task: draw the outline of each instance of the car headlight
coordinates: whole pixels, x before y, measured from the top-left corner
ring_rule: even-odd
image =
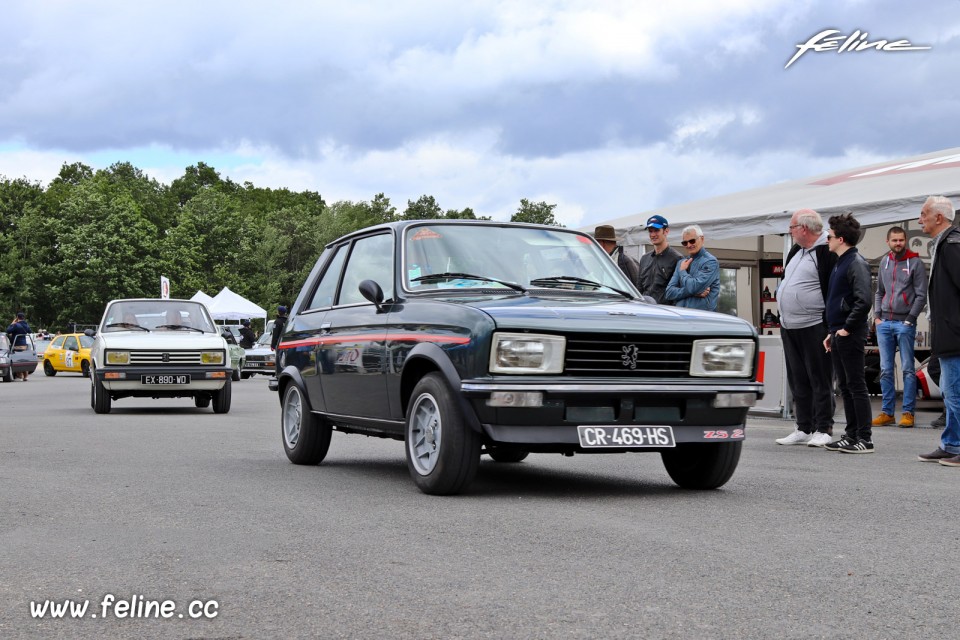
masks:
[[[691,376],[722,377],[748,377],[752,375],[755,346],[754,342],[750,340],[717,339],[713,340],[694,340],[689,372]]]
[[[111,365],[125,365],[129,364],[130,355],[128,351],[106,351],[105,357],[106,359],[106,364]]]
[[[215,351],[201,351],[201,362],[204,364],[209,364],[218,365],[224,363],[224,352],[219,350]]]
[[[489,366],[490,373],[533,374],[562,373],[564,364],[565,337],[532,334],[494,333],[492,342]]]

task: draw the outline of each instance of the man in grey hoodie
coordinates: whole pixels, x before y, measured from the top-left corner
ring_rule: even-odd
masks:
[[[881,359],[881,370],[880,381],[882,393],[881,413],[871,422],[874,427],[894,424],[895,396],[894,368],[896,350],[900,350],[903,390],[902,415],[898,426],[905,428],[914,427],[914,411],[917,383],[915,369],[914,352],[917,318],[923,310],[927,299],[927,276],[924,265],[918,254],[907,249],[905,229],[895,225],[887,231],[887,243],[891,250],[880,262],[874,304],[874,310],[877,338]]]

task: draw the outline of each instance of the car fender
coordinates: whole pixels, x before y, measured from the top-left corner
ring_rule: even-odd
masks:
[[[277,387],[278,395],[278,399],[282,405],[284,392],[289,384],[295,384],[302,392],[312,410],[324,410],[323,406],[314,406],[314,402],[310,397],[302,376],[300,370],[293,366],[288,366],[279,374]]]
[[[473,408],[461,392],[461,379],[457,370],[444,350],[434,343],[423,342],[419,344],[411,350],[404,361],[400,387],[402,396],[400,400],[405,414],[414,387],[421,376],[422,365],[428,363],[429,369],[438,371],[442,375],[453,392],[463,417],[471,428],[479,433],[484,433],[480,422]]]

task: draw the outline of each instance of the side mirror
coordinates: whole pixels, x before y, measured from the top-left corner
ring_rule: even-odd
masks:
[[[84,335],[91,337],[93,337],[96,335],[96,331],[93,329],[89,329],[89,328],[85,330],[84,331]]]
[[[364,298],[374,304],[379,312],[383,301],[383,292],[380,286],[376,281],[367,279],[361,282],[358,287],[359,291]]]

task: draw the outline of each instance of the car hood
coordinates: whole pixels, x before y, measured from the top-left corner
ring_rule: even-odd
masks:
[[[729,315],[613,298],[515,296],[492,299],[461,299],[456,301],[481,310],[491,316],[499,329],[516,329],[554,331],[615,331],[671,334],[728,335],[750,337],[756,335],[755,329],[746,321]]]
[[[249,349],[245,349],[245,353],[249,356],[250,355],[268,355],[274,351],[268,346],[257,346]]]
[[[227,345],[223,338],[216,334],[207,333],[203,334],[191,331],[157,331],[148,333],[140,331],[122,331],[98,334],[97,340],[107,348],[138,349],[160,350],[165,349],[177,350],[204,349],[225,349]]]

